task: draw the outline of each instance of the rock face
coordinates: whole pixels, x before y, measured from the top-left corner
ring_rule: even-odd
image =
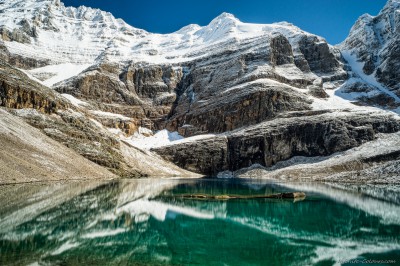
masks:
[[[182,168],[193,172],[210,176],[215,176],[218,172],[228,170],[230,167],[228,147],[228,139],[224,136],[213,136],[193,142],[186,142],[182,144],[178,144],[154,149],[154,151],[161,155],[165,159],[174,163]]]
[[[171,131],[178,131],[184,136],[190,136],[208,133],[220,133],[241,127],[255,124],[274,117],[280,112],[309,109],[310,101],[302,95],[287,87],[274,85],[274,84],[269,85],[263,84],[255,84],[252,86],[244,86],[237,90],[212,98],[205,102],[191,104],[188,112],[182,112],[182,116],[175,114],[167,123],[167,128]],[[177,108],[182,108],[182,105]]]
[[[27,76],[4,62],[0,58],[0,106],[17,109],[28,108],[32,108],[44,113],[51,114],[56,112],[60,108],[65,108],[69,106],[69,103],[56,93],[50,89],[32,80]]]
[[[321,42],[318,37],[314,36],[305,36],[300,40],[299,45],[300,50],[304,57],[307,62],[309,69],[314,72],[319,73],[335,73],[340,66],[338,59],[334,53],[326,42]]]
[[[272,65],[277,66],[287,64],[293,64],[294,62],[294,57],[292,47],[290,43],[286,37],[281,34],[276,34],[276,35],[272,37],[270,42],[271,52],[271,60],[270,60]]]
[[[165,158],[186,169],[214,177],[217,173],[227,170],[234,171],[257,164],[268,167],[295,156],[324,156],[349,149],[374,139],[376,133],[392,133],[400,130],[400,120],[393,116],[356,113],[335,114],[328,113],[314,116],[277,119],[244,129],[210,137],[201,140],[193,141],[188,140],[183,143],[153,149]]]
[[[103,111],[118,113],[133,118],[136,122],[136,127],[142,126],[152,129],[158,129],[158,121],[162,120],[167,118],[176,99],[176,92],[178,84],[181,80],[183,74],[180,67],[175,68],[171,66],[142,66],[131,64],[120,69],[116,65],[105,63],[88,69],[77,77],[62,83],[56,85],[55,90],[61,93],[67,93],[87,101],[91,101]]]
[[[7,29],[3,27],[4,28],[0,28],[0,38],[5,41],[15,41],[21,43],[25,43],[30,44],[30,39],[28,35],[24,32],[18,29],[14,29],[12,32]]]
[[[354,56],[359,63],[363,73],[361,74],[370,75],[379,81],[398,97],[400,97],[400,6],[400,1],[396,0],[389,0],[380,13],[375,17],[366,14],[361,17],[352,28],[348,37],[339,47],[342,51]]]

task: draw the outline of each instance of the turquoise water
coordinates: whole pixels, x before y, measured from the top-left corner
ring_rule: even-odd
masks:
[[[111,182],[79,182],[6,186],[0,187],[0,199],[3,203],[0,209],[0,265],[367,265],[361,262],[377,262],[369,265],[400,265],[400,186],[390,185],[375,185],[371,186],[298,183],[273,183],[265,181],[239,180],[178,180],[155,179]],[[263,195],[300,190],[308,195],[304,200],[290,200],[251,199],[222,201],[183,199],[179,195],[200,193],[216,195],[226,194],[243,195]]]

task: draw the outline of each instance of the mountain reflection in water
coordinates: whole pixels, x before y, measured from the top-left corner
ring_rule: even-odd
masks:
[[[358,258],[395,260],[400,264],[400,186],[392,185],[348,185],[344,186],[324,184],[298,183],[273,183],[269,181],[239,180],[180,180],[153,179],[107,182],[74,182],[46,184],[26,184],[0,187],[0,199],[3,204],[0,208],[0,265],[88,265],[129,265],[133,264],[204,265],[340,265],[340,262]],[[243,195],[262,195],[292,191],[302,191],[308,194],[303,201],[261,199],[239,199],[226,201],[185,199],[176,196],[184,194]]]

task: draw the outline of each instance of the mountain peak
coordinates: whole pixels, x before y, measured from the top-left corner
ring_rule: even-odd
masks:
[[[239,21],[233,14],[225,12],[224,12],[218,16],[211,21],[210,25],[213,24],[220,24],[226,22],[228,23],[233,22],[239,22]]]
[[[52,3],[52,4],[56,6],[60,6],[61,5],[61,1],[59,0],[53,0]]]
[[[230,36],[235,31],[237,27],[241,22],[233,15],[225,12],[215,18],[206,26],[197,31],[196,35],[201,37],[205,41],[213,41],[222,40],[222,39]]]
[[[236,18],[233,14],[226,12],[221,13],[218,17],[217,15],[216,19],[236,19]]]
[[[186,26],[185,26],[177,31],[176,32],[176,33],[183,34],[197,31],[201,29],[201,28],[202,27],[197,24],[190,24]]]
[[[59,0],[0,0],[0,27],[5,33],[5,41],[15,41],[24,46],[22,48],[16,45],[5,43],[11,53],[24,53],[34,54],[38,58],[52,61],[57,63],[66,62],[92,63],[101,53],[108,49],[114,39],[121,40],[119,44],[127,43],[146,34],[146,32],[132,27],[120,19],[116,19],[111,13],[84,6],[77,7],[67,7]],[[19,34],[13,34],[14,31]],[[63,49],[63,53],[59,52]]]
[[[382,10],[381,13],[386,11],[389,10],[395,10],[400,9],[400,0],[388,0],[388,1]]]

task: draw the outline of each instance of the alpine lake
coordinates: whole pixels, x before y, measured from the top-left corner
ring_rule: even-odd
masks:
[[[400,185],[382,185],[338,184],[297,182],[291,183],[246,179],[141,179],[137,180],[66,182],[23,184],[0,186],[0,265],[227,265],[400,265]],[[293,199],[252,197],[289,192],[304,192],[306,197]],[[234,195],[238,198],[191,198],[187,195]]]

